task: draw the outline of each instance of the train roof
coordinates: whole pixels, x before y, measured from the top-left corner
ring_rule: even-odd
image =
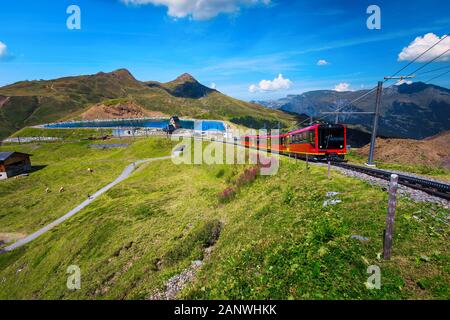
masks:
[[[288,135],[286,132],[285,134],[271,135],[245,135],[240,138],[244,138],[273,138],[277,138],[289,136]]]
[[[300,133],[304,132],[309,131],[318,127],[324,127],[335,128],[337,127],[344,128],[345,126],[341,124],[317,124],[310,126],[300,129],[298,129],[294,131],[288,133],[289,135],[294,134]]]
[[[316,125],[309,126],[304,128],[298,129],[294,131],[289,132],[289,135],[309,131],[318,127],[320,125],[318,124],[314,124]]]
[[[345,126],[341,124],[315,124],[310,126],[292,131],[288,133],[281,134],[275,135],[245,135],[240,138],[280,138],[288,136],[294,134],[310,131],[317,128],[318,127],[331,127],[329,128],[336,127],[344,128]]]

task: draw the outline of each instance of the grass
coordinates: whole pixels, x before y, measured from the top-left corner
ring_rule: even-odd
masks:
[[[59,138],[63,140],[79,140],[91,138],[99,138],[103,137],[107,135],[112,135],[112,129],[105,128],[99,129],[91,129],[87,128],[77,129],[54,129],[40,128],[26,127],[13,134],[11,137],[54,137]]]
[[[435,167],[419,164],[408,164],[388,163],[376,160],[375,161],[376,166],[381,169],[393,170],[397,170],[427,176],[432,178],[436,178],[444,180],[450,182],[450,170],[440,167]],[[367,163],[367,159],[357,154],[355,150],[351,150],[346,157],[350,163],[361,164]]]
[[[220,200],[219,194],[234,184],[249,166],[243,165],[175,165],[170,160],[144,164],[130,178],[110,190],[77,215],[17,251],[0,255],[0,299],[145,299],[164,287],[164,282],[188,267],[193,260],[204,259],[204,248],[215,242],[212,253],[198,273],[195,281],[180,293],[179,298],[211,299],[449,299],[449,284],[448,227],[443,221],[449,211],[430,204],[418,204],[403,198],[399,198],[395,229],[393,257],[389,262],[376,258],[382,249],[382,238],[387,205],[387,194],[380,189],[333,172],[331,181],[326,178],[326,168],[311,166],[307,171],[304,163],[283,159],[277,175],[266,177],[261,176],[239,188],[233,198],[225,202]],[[368,265],[379,265],[382,273],[382,290],[368,290],[365,285]],[[81,290],[69,291],[66,287],[67,276],[66,271],[69,264],[81,267]],[[149,138],[133,144],[133,154],[127,158],[141,157],[165,148],[147,147]],[[322,207],[327,191],[341,192],[338,196],[343,202],[334,206]],[[37,212],[22,212],[23,218],[32,223]],[[370,238],[367,242],[351,239],[352,234]],[[61,160],[60,166],[69,168],[73,160]],[[21,185],[26,180],[7,181],[14,185]],[[7,201],[11,196],[2,193],[0,200]],[[82,148],[81,144],[69,144],[68,148]],[[25,201],[27,195],[20,193],[18,197]],[[42,158],[52,150],[42,150]],[[14,207],[14,203],[6,203],[5,208]],[[60,205],[54,200],[48,207]],[[109,155],[113,158],[122,159],[119,155]],[[62,150],[59,158],[64,159]]]
[[[18,232],[29,233],[43,226],[67,212],[77,204],[82,202],[86,197],[115,179],[130,162],[140,159],[170,154],[171,141],[164,139],[142,139],[132,142],[130,147],[105,150],[96,150],[89,148],[90,144],[98,142],[56,143],[30,144],[0,147],[0,151],[13,150],[33,154],[31,161],[36,171],[31,173],[29,177],[21,177],[0,182],[0,196],[3,206],[0,215],[0,232]],[[109,140],[108,143],[119,142],[124,140]],[[60,194],[59,190],[62,186],[66,190]],[[88,168],[94,169],[92,173],[87,172]],[[46,193],[47,187],[51,192]]]

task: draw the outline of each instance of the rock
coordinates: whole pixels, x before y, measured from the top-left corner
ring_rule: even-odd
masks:
[[[332,199],[328,200],[325,200],[323,203],[323,207],[325,207],[329,205],[335,205],[342,202],[342,200],[338,199]]]
[[[203,262],[200,260],[196,260],[192,262],[192,268],[196,269],[200,267],[201,265],[202,267]]]
[[[327,192],[326,195],[326,197],[333,197],[338,195],[339,194],[341,193],[337,192]]]
[[[364,242],[365,241],[369,241],[369,238],[359,235],[352,235],[350,238],[359,240]]]

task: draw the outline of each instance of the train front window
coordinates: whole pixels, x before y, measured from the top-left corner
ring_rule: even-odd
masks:
[[[335,126],[331,127],[319,127],[319,149],[344,149],[344,128],[340,126],[338,127]]]

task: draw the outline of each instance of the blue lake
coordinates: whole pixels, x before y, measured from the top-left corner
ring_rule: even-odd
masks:
[[[45,125],[46,128],[157,128],[161,129],[167,127],[169,123],[169,119],[165,120],[134,119],[132,120],[126,119],[121,119],[117,120],[87,121],[83,121],[65,122],[49,124]],[[193,129],[201,131],[217,130],[218,131],[226,131],[223,123],[219,121],[205,120],[180,120],[181,127],[184,129]]]

